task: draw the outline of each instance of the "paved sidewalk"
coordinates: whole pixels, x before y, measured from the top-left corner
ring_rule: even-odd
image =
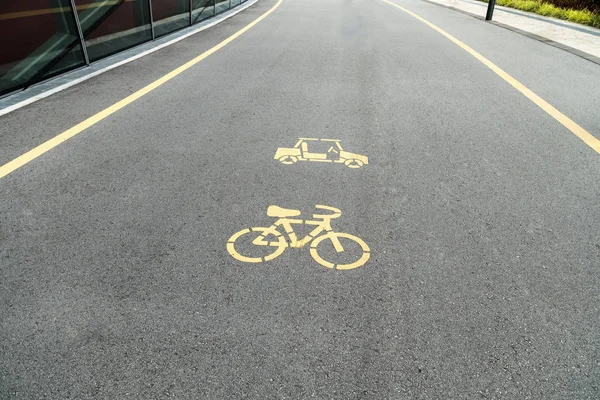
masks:
[[[541,39],[549,40],[559,45],[559,47],[567,46],[576,53],[583,56],[588,55],[593,57],[585,57],[600,63],[600,30],[590,27],[550,18],[505,7],[495,6],[493,21],[502,25],[534,35]],[[484,18],[488,4],[472,0],[426,0],[428,1]]]

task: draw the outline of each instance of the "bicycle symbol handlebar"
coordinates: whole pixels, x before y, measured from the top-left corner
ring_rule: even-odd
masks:
[[[315,219],[332,219],[337,218],[341,216],[341,210],[334,207],[327,206],[323,205],[316,205],[315,208],[320,209],[328,210],[334,212],[331,214],[314,214],[311,216]]]

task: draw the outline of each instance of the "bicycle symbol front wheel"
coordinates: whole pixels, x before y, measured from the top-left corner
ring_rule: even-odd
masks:
[[[231,236],[227,243],[227,250],[230,255],[237,260],[244,262],[257,263],[271,260],[281,255],[287,247],[287,243],[284,237],[279,232],[275,231],[275,235],[270,234],[264,235],[264,232],[269,230],[271,228],[261,227],[245,228]],[[250,239],[253,243],[259,236],[263,236],[264,245],[253,245],[264,248],[267,252],[267,254],[263,256],[244,256],[236,249],[235,244],[241,237],[248,234],[252,234]],[[269,236],[277,240],[275,242],[269,241],[268,236]],[[274,252],[269,250],[274,248]]]
[[[327,268],[333,268],[341,270],[347,270],[357,268],[365,264],[370,259],[370,248],[364,241],[356,236],[346,233],[331,232],[318,237],[313,240],[311,244],[310,254],[318,263]],[[337,264],[323,259],[319,254],[317,250],[318,245],[328,239],[333,242],[333,240],[339,241],[340,238],[348,239],[358,244],[363,254],[354,262],[343,264]]]

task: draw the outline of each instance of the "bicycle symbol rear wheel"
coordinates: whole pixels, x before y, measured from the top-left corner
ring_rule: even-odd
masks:
[[[310,253],[313,259],[326,268],[333,268],[341,270],[347,270],[357,268],[365,264],[370,259],[370,249],[364,241],[356,236],[347,233],[329,232],[329,233],[316,237],[311,244]],[[334,235],[338,238],[345,238],[355,242],[359,245],[362,251],[362,254],[359,259],[353,262],[345,264],[336,264],[323,259],[319,254],[317,250],[318,245],[326,239],[332,240],[332,235]]]
[[[275,250],[265,256],[259,257],[250,257],[240,254],[235,248],[234,243],[242,236],[250,233],[253,234],[252,239],[255,240],[258,236],[262,236],[264,232],[270,229],[265,227],[254,227],[250,228],[244,229],[232,235],[227,243],[227,251],[232,257],[242,262],[257,263],[271,260],[281,255],[287,247],[287,243],[284,237],[279,232],[275,231],[275,234],[270,233],[263,236],[266,237],[269,235],[277,240],[276,242],[265,240],[269,243],[264,245],[265,250],[273,248]]]

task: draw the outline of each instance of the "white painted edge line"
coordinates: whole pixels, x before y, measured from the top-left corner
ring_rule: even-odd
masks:
[[[258,2],[260,0],[248,0],[244,5],[236,7],[234,12],[228,13],[216,18],[211,22],[203,26],[197,28],[181,36],[159,45],[126,59],[107,66],[99,70],[91,72],[84,76],[43,92],[39,94],[0,110],[0,117],[11,112],[57,93],[75,85],[108,71],[152,53],[211,27],[232,17]]]

